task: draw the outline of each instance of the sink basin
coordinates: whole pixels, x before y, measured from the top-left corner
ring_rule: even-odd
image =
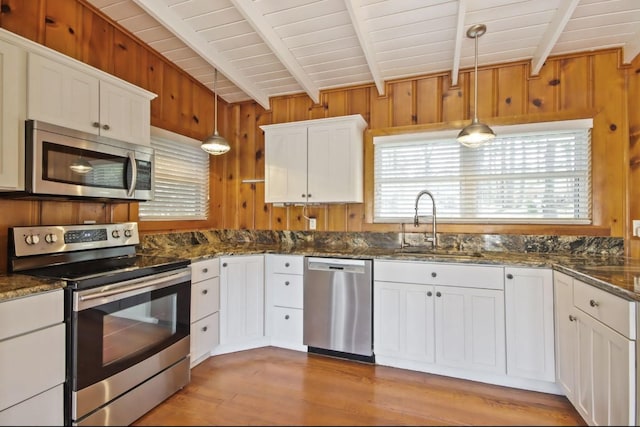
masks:
[[[483,257],[483,253],[477,252],[451,251],[418,247],[408,247],[400,249],[396,249],[393,254],[399,255],[403,254],[412,255],[416,255],[436,257],[440,258],[444,257],[449,258],[463,258],[468,257],[479,258]]]

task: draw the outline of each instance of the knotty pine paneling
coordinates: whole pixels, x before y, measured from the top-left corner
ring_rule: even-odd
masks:
[[[457,86],[451,88],[451,75],[443,73],[385,82],[385,93],[380,95],[373,84],[322,91],[317,105],[305,93],[272,98],[268,112],[252,101],[230,106],[219,99],[218,129],[231,142],[232,152],[222,156],[211,156],[210,181],[210,217],[207,221],[141,222],[139,227],[146,232],[214,228],[249,228],[279,230],[308,228],[303,214],[316,216],[319,230],[348,231],[399,231],[399,224],[373,224],[366,219],[372,203],[372,134],[461,127],[467,124],[473,115],[473,69],[460,70]],[[593,148],[593,191],[594,225],[578,226],[440,224],[441,232],[550,234],[582,234],[598,236],[629,236],[630,218],[640,218],[640,176],[639,119],[638,57],[631,67],[620,66],[620,49],[548,58],[538,76],[531,77],[528,60],[479,68],[479,118],[491,125],[586,117],[594,117]],[[213,96],[210,90],[181,71],[104,16],[84,0],[2,0],[0,23],[2,27],[128,80],[159,95],[151,103],[151,124],[202,140],[213,132]],[[264,178],[264,136],[258,125],[338,116],[361,113],[369,124],[365,141],[365,202],[361,204],[310,206],[304,213],[302,207],[279,207],[264,203],[264,183],[241,184],[242,178]],[[87,220],[104,221],[138,220],[138,203],[124,204],[18,201],[1,200],[0,237],[10,225],[51,221],[68,223]],[[636,254],[640,256],[640,245],[633,239]]]

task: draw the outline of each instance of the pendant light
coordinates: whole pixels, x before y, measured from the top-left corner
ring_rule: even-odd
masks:
[[[495,134],[489,126],[483,123],[479,122],[477,115],[478,95],[478,37],[482,36],[486,31],[486,26],[483,24],[475,24],[467,30],[467,37],[475,39],[475,57],[474,80],[475,91],[474,100],[474,116],[471,124],[462,129],[458,135],[457,141],[466,147],[475,148],[479,147],[490,140],[495,138]]]
[[[214,133],[209,137],[201,144],[201,148],[206,152],[213,155],[219,155],[224,154],[230,150],[230,146],[226,139],[218,134],[217,125],[217,92],[216,88],[217,76],[217,68],[214,71],[214,83],[213,87],[214,95]]]

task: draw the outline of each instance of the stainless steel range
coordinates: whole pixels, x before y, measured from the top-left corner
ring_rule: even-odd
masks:
[[[128,425],[189,382],[190,311],[191,274],[188,260],[140,255],[136,254],[135,247],[140,241],[136,222],[114,224],[17,227],[9,228],[9,268],[11,272],[65,280],[65,316],[67,327],[67,377],[65,399],[65,423],[72,425]]]

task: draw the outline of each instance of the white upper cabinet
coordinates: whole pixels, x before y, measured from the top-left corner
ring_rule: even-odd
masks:
[[[25,98],[26,94],[26,54],[21,48],[4,40],[4,33],[0,33],[0,191],[24,190],[24,122],[26,115]]]
[[[367,124],[360,114],[340,117],[261,126],[265,133],[265,201],[270,203],[363,203],[363,132]]]
[[[57,125],[133,143],[149,145],[150,141],[150,102],[156,95],[111,76],[101,74],[87,65],[73,63],[67,59],[53,58],[29,51],[28,60],[28,87],[27,114],[29,119],[39,120]]]

